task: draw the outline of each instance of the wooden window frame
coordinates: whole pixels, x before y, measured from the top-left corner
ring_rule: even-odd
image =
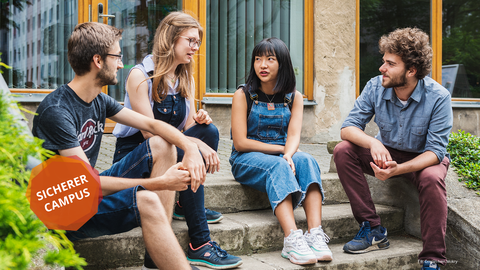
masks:
[[[442,83],[442,0],[431,0],[431,17],[431,45],[433,50],[432,69],[432,78],[440,84]],[[356,0],[356,42],[355,65],[356,73],[356,97],[360,96],[360,0]],[[451,100],[453,101],[468,102],[480,102],[480,99],[468,98],[458,98],[452,97]]]
[[[314,75],[314,59],[313,55],[314,47],[314,34],[313,30],[314,26],[314,0],[304,0],[304,35],[305,39],[304,48],[304,94],[303,96],[309,100],[313,100]],[[204,39],[198,53],[194,57],[194,59],[196,64],[194,69],[195,71],[194,77],[196,84],[195,100],[202,101],[204,97],[233,97],[233,93],[206,93],[206,39]],[[206,27],[207,23],[206,22],[207,13],[206,6],[206,0],[183,0],[183,10],[197,18],[204,29],[204,35],[208,30]],[[198,107],[202,108],[202,103],[198,102]]]

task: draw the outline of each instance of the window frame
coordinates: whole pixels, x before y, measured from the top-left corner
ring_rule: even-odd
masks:
[[[431,45],[433,50],[432,67],[432,78],[440,84],[442,83],[442,6],[443,0],[431,0],[431,6],[430,15],[431,21]],[[355,59],[356,89],[356,98],[360,95],[360,24],[360,0],[356,0],[356,25],[355,29],[356,33]],[[453,97],[450,99],[458,104],[476,102],[474,103],[480,104],[480,98],[457,98]]]
[[[314,34],[313,30],[314,26],[314,0],[304,0],[304,35],[305,39],[304,48],[304,92],[303,97],[309,100],[313,100],[314,74],[314,60],[313,56],[314,46]],[[195,63],[195,69],[194,77],[196,85],[195,98],[197,101],[197,107],[202,109],[202,100],[205,98],[229,98],[233,97],[233,93],[206,93],[206,50],[207,42],[205,38],[198,52],[194,57]],[[183,10],[197,18],[204,29],[204,35],[208,30],[206,27],[207,23],[206,16],[207,18],[206,1],[208,0],[182,0]]]

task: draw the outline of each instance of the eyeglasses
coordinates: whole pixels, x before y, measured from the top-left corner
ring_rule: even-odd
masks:
[[[122,62],[123,56],[123,54],[108,54],[106,55],[117,57],[117,62]]]
[[[194,38],[192,38],[184,36],[179,36],[182,37],[188,40],[189,42],[189,46],[192,48],[194,48],[195,44],[198,48],[200,47],[202,42],[201,41]]]

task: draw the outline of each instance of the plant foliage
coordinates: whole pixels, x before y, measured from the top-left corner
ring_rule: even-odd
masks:
[[[464,181],[467,187],[476,191],[480,191],[480,138],[460,130],[458,133],[450,133],[449,142],[447,149],[451,156],[452,164],[460,177],[459,181]]]
[[[41,258],[46,265],[55,265],[73,267],[80,270],[87,262],[76,254],[72,244],[66,237],[63,231],[49,231],[30,209],[28,201],[25,194],[31,172],[25,169],[28,157],[31,156],[40,159],[51,156],[52,153],[42,148],[42,141],[26,133],[20,125],[15,125],[15,119],[9,112],[9,108],[16,106],[8,102],[0,90],[0,269],[5,270],[29,269],[32,265],[32,259],[41,253],[45,253]]]

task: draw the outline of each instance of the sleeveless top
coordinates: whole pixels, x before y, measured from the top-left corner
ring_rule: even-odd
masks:
[[[151,107],[154,113],[155,118],[171,124],[181,131],[184,128],[190,111],[190,103],[188,99],[183,97],[177,92],[178,80],[176,82],[174,88],[170,87],[166,97],[162,102],[158,103],[152,99],[152,89],[153,85],[151,79],[147,80],[149,98]],[[149,78],[154,69],[154,65],[152,55],[147,55],[140,64],[135,65],[129,72],[125,81],[125,85],[131,71],[136,68],[140,70],[144,73],[145,78]],[[113,135],[118,138],[125,138],[136,134],[140,130],[117,123],[113,131]],[[126,91],[124,103],[124,107],[131,109],[131,104],[129,98],[128,92]],[[177,108],[175,111],[174,106]]]

